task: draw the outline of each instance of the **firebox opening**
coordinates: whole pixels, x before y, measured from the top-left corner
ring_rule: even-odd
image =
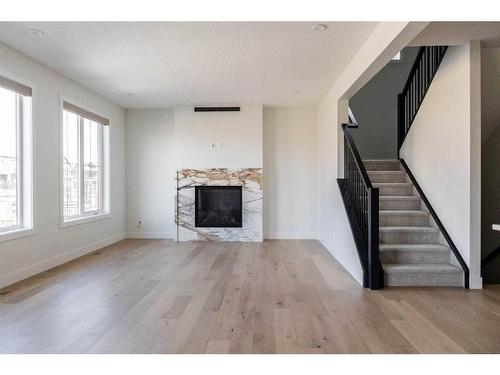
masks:
[[[195,227],[242,227],[242,186],[195,186]]]

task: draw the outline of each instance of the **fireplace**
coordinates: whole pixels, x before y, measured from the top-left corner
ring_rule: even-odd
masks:
[[[204,169],[182,169],[177,171],[177,188],[175,216],[177,241],[234,241],[261,242],[263,238],[263,177],[262,168],[237,168],[233,169],[221,168],[208,168]]]
[[[215,227],[222,228],[227,227],[229,228],[242,227],[242,186],[195,186],[195,227]]]

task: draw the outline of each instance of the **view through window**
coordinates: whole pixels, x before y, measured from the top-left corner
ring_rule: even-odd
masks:
[[[31,178],[31,100],[32,92],[31,88],[0,75],[0,234],[21,229],[32,229]]]
[[[79,114],[68,110],[63,110],[63,214],[65,219],[71,219],[99,214],[104,212],[104,158],[104,124],[94,121]]]
[[[0,228],[14,227],[20,224],[19,214],[20,198],[18,192],[19,161],[18,138],[18,110],[19,94],[14,92],[0,87]]]

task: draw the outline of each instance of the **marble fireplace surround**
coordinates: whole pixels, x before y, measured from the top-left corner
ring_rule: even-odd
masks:
[[[239,169],[212,168],[208,169],[184,169],[177,171],[177,187],[175,220],[176,224],[176,241],[191,241],[195,240],[206,241],[235,241],[258,242],[263,241],[263,168],[243,168]],[[242,186],[242,214],[243,224],[241,228],[211,228],[195,227],[195,186]]]

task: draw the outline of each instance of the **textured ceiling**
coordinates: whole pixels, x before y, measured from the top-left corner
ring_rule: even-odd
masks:
[[[71,79],[126,107],[135,108],[158,108],[178,105],[260,103],[267,105],[315,105],[347,65],[378,23],[372,22],[327,22],[328,28],[322,32],[312,32],[310,22],[96,22],[37,22],[0,22],[0,42],[12,47]],[[30,28],[41,29],[46,36],[35,36],[28,32]]]
[[[479,40],[487,42],[500,38],[500,22],[431,22],[410,44],[414,46],[439,45],[460,45],[472,40]]]

